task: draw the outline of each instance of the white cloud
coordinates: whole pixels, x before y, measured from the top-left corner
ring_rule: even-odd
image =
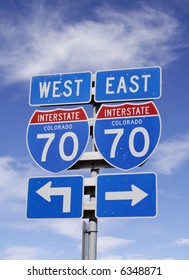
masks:
[[[5,259],[12,260],[20,260],[35,259],[39,259],[40,251],[40,249],[36,247],[28,246],[24,246],[20,245],[22,246],[10,246],[5,249]]]
[[[106,255],[101,258],[98,259],[100,260],[123,260],[123,256],[117,255]]]
[[[27,183],[28,179],[31,175],[33,172],[35,175],[35,168],[31,165],[26,162],[22,162],[22,160],[16,160],[15,158],[8,156],[4,156],[6,157],[0,157],[0,172],[1,176],[0,185],[0,193],[1,191],[0,201],[13,201],[17,199],[21,200],[25,199],[27,190]]]
[[[176,59],[175,50],[180,47],[180,39],[182,34],[181,25],[174,16],[169,15],[162,11],[153,9],[148,7],[144,7],[136,11],[130,11],[116,12],[109,7],[99,6],[96,15],[96,20],[86,20],[70,24],[64,22],[64,10],[61,6],[54,12],[49,13],[49,10],[44,6],[35,7],[31,4],[30,9],[31,9],[29,18],[21,14],[16,23],[10,18],[2,18],[0,26],[0,40],[4,42],[0,48],[1,55],[0,64],[0,70],[4,77],[4,82],[11,83],[16,81],[29,80],[32,75],[57,72],[68,72],[88,70],[94,71],[103,69],[116,68],[122,68],[153,65],[164,65]]]
[[[9,219],[14,220],[18,218],[25,217],[26,210],[26,206],[28,187],[28,180],[30,177],[34,177],[39,175],[44,174],[41,170],[28,162],[27,160],[17,159],[13,157],[7,156],[3,156],[5,157],[0,157],[0,174],[1,178],[0,183],[0,215],[1,221],[8,222]]]
[[[1,194],[0,199],[0,208],[1,210],[0,215],[3,221],[6,213],[6,221],[0,225],[0,227],[5,227],[10,230],[16,229],[17,230],[25,230],[29,231],[42,229],[40,228],[51,230],[53,233],[65,236],[77,240],[75,241],[81,240],[81,235],[82,227],[81,220],[60,220],[60,219],[33,221],[29,221],[25,219],[26,206],[28,185],[28,178],[38,176],[38,174],[44,174],[36,166],[36,168],[32,165],[28,164],[26,161],[18,160],[12,157],[6,156],[8,157],[0,157],[0,172],[1,176],[0,185],[0,190]],[[8,217],[11,212],[10,220],[11,219],[9,223]],[[14,212],[14,221],[12,221],[12,215]],[[16,219],[19,218],[19,222],[16,221]],[[21,217],[17,214],[21,213]],[[25,220],[20,220],[20,218],[23,219]]]
[[[178,238],[175,243],[179,245],[185,245],[189,246],[189,239],[183,238]]]
[[[67,220],[63,219],[65,220],[53,220],[41,221],[40,225],[44,228],[44,227],[51,230],[53,232],[57,234],[61,235],[77,240],[81,240],[82,230],[82,225],[80,220],[74,220],[76,219],[71,220]]]
[[[144,260],[151,259],[150,257],[146,255],[138,254],[122,255],[114,255],[108,254],[110,255],[105,255],[101,258],[99,259],[104,260]]]
[[[127,246],[128,246],[135,242],[134,240],[129,240],[122,238],[113,237],[109,236],[102,236],[98,238],[98,242],[97,244],[99,253],[103,253],[109,250],[112,250],[120,247]]]
[[[152,162],[153,167],[158,170],[158,173],[161,173],[167,175],[171,175],[173,171],[180,167],[184,163],[189,160],[189,133],[184,134],[186,135],[179,136],[173,140],[168,140],[163,142],[159,144],[153,161]]]
[[[25,219],[24,220],[24,221],[20,219],[18,222],[14,220],[13,222],[11,219],[11,222],[5,222],[0,224],[0,228],[6,229],[6,230],[10,231],[15,230],[19,231],[24,232],[27,234],[29,234],[25,232],[29,232],[31,233],[32,231],[36,231],[40,229],[40,220],[39,222],[35,220],[36,221],[29,221]]]

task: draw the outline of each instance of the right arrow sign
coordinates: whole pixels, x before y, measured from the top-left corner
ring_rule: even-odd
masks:
[[[135,205],[145,198],[148,194],[140,189],[134,185],[132,183],[131,187],[132,191],[128,191],[110,192],[106,192],[105,195],[105,200],[131,200],[131,206],[133,206]]]
[[[125,174],[103,175],[99,175],[97,178],[96,211],[96,216],[100,218],[101,217],[155,217],[157,213],[157,178],[155,173],[133,173],[131,174]]]

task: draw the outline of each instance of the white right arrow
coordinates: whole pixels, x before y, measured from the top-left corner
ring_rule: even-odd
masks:
[[[131,186],[132,190],[133,191],[126,191],[110,192],[106,192],[105,195],[105,200],[132,200],[131,205],[132,206],[136,205],[138,203],[145,198],[148,194],[140,189],[136,186],[132,184]]]
[[[61,188],[62,187],[56,188],[58,187],[51,188],[52,182],[50,181],[44,185],[39,189],[35,192],[39,195],[46,200],[46,201],[51,202],[51,196],[64,196],[64,200],[62,210],[63,214],[65,212],[70,212],[71,204],[71,187],[67,187]]]

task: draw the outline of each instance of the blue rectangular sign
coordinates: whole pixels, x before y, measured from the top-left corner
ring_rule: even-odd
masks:
[[[56,218],[81,218],[83,214],[83,176],[64,176],[62,177],[53,177],[31,178],[29,180],[28,194],[27,209],[27,213],[26,215],[28,219]]]
[[[99,218],[112,217],[155,217],[157,214],[157,186],[156,181],[157,181],[155,173],[131,173],[129,174],[98,175],[97,179],[96,202],[96,216]]]
[[[46,105],[57,105],[72,104],[89,103],[91,99],[92,76],[91,72],[85,72],[81,73],[56,74],[49,75],[45,75],[37,76],[32,77],[30,86],[29,103],[31,106]]]
[[[142,100],[157,99],[161,97],[161,68],[157,66],[157,67],[144,68],[132,69],[112,70],[106,71],[98,71],[96,74],[96,85],[95,102],[112,102],[119,101]]]

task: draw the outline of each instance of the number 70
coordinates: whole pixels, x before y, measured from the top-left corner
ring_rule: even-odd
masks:
[[[79,146],[78,139],[77,135],[73,132],[65,132],[60,139],[59,146],[59,153],[62,159],[66,161],[70,161],[74,159],[76,156],[77,155]],[[55,133],[45,133],[43,134],[37,134],[37,139],[47,139],[46,143],[45,143],[43,151],[42,150],[41,162],[46,162],[47,154],[50,147],[50,146],[55,138]],[[68,137],[71,137],[73,141],[73,149],[71,154],[66,156],[64,147],[65,141]]]
[[[148,151],[150,143],[149,135],[147,130],[145,128],[141,127],[137,127],[132,130],[129,136],[129,142],[128,140],[129,149],[132,155],[136,157],[141,157],[145,155]],[[104,133],[108,135],[113,134],[115,134],[115,137],[112,144],[110,152],[110,158],[115,158],[116,152],[117,147],[119,142],[121,138],[124,133],[124,129],[123,128],[119,128],[117,129],[106,129],[105,128]],[[142,150],[140,152],[136,151],[134,144],[134,139],[136,134],[139,133],[139,132],[143,134],[144,138],[144,146]]]

